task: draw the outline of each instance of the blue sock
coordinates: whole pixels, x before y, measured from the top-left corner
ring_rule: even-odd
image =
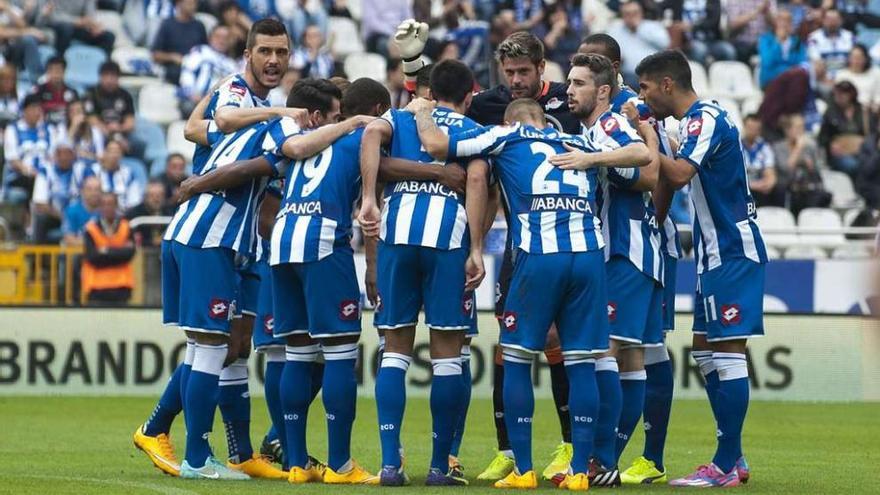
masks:
[[[352,427],[356,413],[356,405],[357,385],[355,377],[355,365],[358,355],[358,348],[356,342],[333,346],[323,346],[323,351],[325,362],[323,373],[323,402],[325,409],[327,421],[328,441],[328,454],[327,463],[330,468],[337,472],[351,459],[351,439]]]
[[[309,403],[313,402],[316,397],[321,390],[323,385],[323,375],[325,367],[325,363],[316,361],[312,367],[310,399]]]
[[[432,416],[433,447],[432,449],[431,468],[438,469],[445,474],[448,470],[448,459],[456,426],[461,412],[462,380],[461,362],[460,357],[432,359],[433,375],[430,396],[430,408]]]
[[[595,369],[595,359],[583,357],[565,358],[565,367],[569,385],[569,407],[572,429],[572,440],[573,454],[571,465],[573,473],[588,473],[589,458],[594,449],[597,418],[599,410],[599,394]]]
[[[406,389],[405,380],[406,372],[412,360],[410,356],[397,353],[384,352],[375,385],[375,399],[377,408],[383,467],[401,468],[400,447],[401,449],[400,436],[406,401]]]
[[[692,351],[690,354],[699,367],[705,382],[705,389],[716,424],[718,421],[717,396],[719,384],[718,374],[712,356],[712,351]]]
[[[608,469],[616,467],[615,456],[617,432],[616,431],[622,407],[622,393],[617,363],[615,358],[611,357],[598,358],[596,365],[596,377],[599,393],[599,408],[594,450],[594,456],[602,466]]]
[[[282,452],[286,458],[287,447],[286,446],[287,441],[284,428],[284,416],[280,394],[281,378],[285,365],[285,354],[283,349],[269,349],[266,353],[266,367],[264,381],[264,390],[267,406],[272,423],[272,425],[267,435],[269,442],[276,438],[280,441],[282,448]],[[282,459],[280,464],[287,469],[287,465],[286,461]]]
[[[464,345],[461,350],[462,370],[462,386],[461,409],[459,413],[450,451],[450,455],[458,457],[466,425],[467,417],[472,390],[472,376],[470,366],[470,360],[471,354],[469,345]]]
[[[306,441],[307,416],[311,398],[311,390],[312,368],[318,352],[318,345],[309,345],[305,346],[286,346],[286,361],[281,377],[280,394],[284,416],[284,429],[287,440],[287,449],[285,456],[290,467],[297,467],[304,468],[308,462],[308,453]]]
[[[212,430],[214,415],[217,405],[219,376],[229,347],[225,344],[219,345],[210,345],[196,344],[192,369],[187,384],[185,401],[186,413],[185,419],[186,427],[186,443],[185,460],[192,468],[199,468],[204,466],[207,459],[212,453],[208,439],[208,435]]]
[[[645,402],[646,378],[645,370],[620,373],[622,396],[622,407],[619,422],[615,453],[615,462],[619,461],[621,455],[638,423],[643,411]]]
[[[526,352],[505,348],[503,352],[504,377],[503,392],[503,399],[505,414],[505,422],[511,447],[514,453],[516,466],[521,475],[533,469],[531,444],[532,440],[532,428],[531,424],[534,413],[534,393],[531,378],[531,369],[533,356]]]
[[[250,438],[250,426],[251,412],[248,382],[248,370],[247,359],[239,358],[221,371],[219,383],[219,396],[218,403],[225,427],[230,461],[236,464],[249,460],[253,457],[253,449]]]
[[[187,338],[183,366],[179,378],[179,395],[183,413],[186,414],[186,402],[185,400],[187,383],[192,369],[192,365],[195,353],[195,340]]]
[[[647,376],[645,402],[643,418],[645,433],[645,444],[643,456],[655,463],[656,468],[662,472],[665,471],[664,464],[664,451],[671,411],[674,386],[673,369],[665,345],[655,353],[652,348],[646,349],[646,372]],[[652,358],[651,354],[656,354],[657,358]]]
[[[154,437],[160,434],[168,434],[174,419],[182,410],[182,399],[180,391],[180,379],[185,365],[181,363],[177,367],[167,383],[164,391],[147,422],[143,425],[143,433],[148,436]]]
[[[713,357],[719,378],[719,385],[717,397],[718,415],[718,446],[713,461],[723,472],[728,473],[734,468],[736,462],[742,455],[742,444],[741,440],[743,425],[749,404],[750,387],[748,375],[748,368],[745,354],[714,352]]]

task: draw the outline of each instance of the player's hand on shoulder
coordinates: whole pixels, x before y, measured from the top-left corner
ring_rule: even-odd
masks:
[[[621,107],[621,113],[629,122],[634,128],[638,128],[640,119],[640,115],[638,110],[635,105],[632,101],[628,101]]]
[[[457,164],[453,163],[449,163],[442,167],[438,181],[440,184],[460,194],[464,194],[466,189],[467,179],[467,175],[465,169]]]
[[[281,108],[278,108],[278,115],[281,117],[287,117],[292,119],[303,129],[315,127],[314,123],[311,121],[311,117],[307,109],[299,108],[290,108],[285,107]]]
[[[413,19],[407,19],[401,23],[398,27],[394,37],[394,42],[398,47],[402,59],[411,59],[419,57],[423,51],[428,37],[429,27],[427,23],[422,22],[418,22]]]
[[[414,114],[418,113],[422,111],[433,111],[436,105],[433,100],[429,100],[425,98],[415,98],[408,103],[404,110],[410,113]]]
[[[567,143],[562,144],[568,151],[565,153],[558,154],[549,158],[548,161],[559,168],[565,170],[585,170],[593,167],[593,161],[590,156],[591,154],[572,146]]]
[[[345,120],[351,127],[352,129],[356,129],[360,128],[365,127],[370,123],[377,119],[377,117],[365,115],[355,115]]]

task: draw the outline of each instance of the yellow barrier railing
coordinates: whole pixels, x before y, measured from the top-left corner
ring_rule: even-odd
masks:
[[[0,248],[0,304],[37,304],[74,305],[74,287],[80,285],[74,279],[74,266],[79,263],[78,257],[83,253],[82,247],[72,247],[29,245],[19,245],[9,249]]]

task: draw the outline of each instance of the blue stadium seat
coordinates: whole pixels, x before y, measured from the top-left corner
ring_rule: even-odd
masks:
[[[139,116],[136,118],[134,134],[146,144],[145,149],[145,160],[151,175],[155,175],[163,171],[167,152],[165,132],[163,131],[162,127],[155,123]]]
[[[98,48],[86,45],[72,45],[67,50],[64,55],[67,65],[65,76],[66,83],[81,92],[87,88],[96,85],[99,79],[99,70],[100,66],[107,58],[106,53],[102,50]]]

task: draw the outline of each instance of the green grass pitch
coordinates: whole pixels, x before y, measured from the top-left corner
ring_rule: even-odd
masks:
[[[149,414],[156,398],[54,398],[0,397],[0,493],[21,494],[153,494],[184,495],[198,494],[369,493],[383,489],[376,487],[289,486],[286,482],[255,481],[222,483],[205,481],[191,482],[161,475],[131,443],[131,433]],[[752,470],[752,482],[736,490],[758,494],[850,493],[879,493],[874,474],[880,459],[880,404],[817,404],[753,402],[747,420],[744,444]],[[680,475],[710,458],[714,449],[714,430],[707,404],[701,401],[679,401],[675,402],[666,457],[670,474]],[[404,424],[404,441],[412,487],[390,490],[397,494],[431,494],[447,492],[450,488],[430,489],[422,485],[430,453],[430,421],[426,399],[410,399]],[[492,456],[495,443],[490,401],[473,400],[461,458],[473,483],[466,490],[473,494],[500,493],[473,478]],[[352,448],[359,463],[374,471],[380,464],[374,405],[371,400],[361,399]],[[550,400],[538,400],[534,432],[534,456],[537,468],[542,468],[558,438],[557,421]],[[319,400],[310,415],[309,441],[314,453],[323,458],[327,449]],[[254,399],[252,437],[256,446],[269,424],[262,399]],[[218,413],[212,441],[219,458],[225,458],[225,441]],[[669,486],[621,488],[626,494],[671,493]],[[641,452],[642,436],[639,432],[623,456],[624,465]],[[182,417],[176,420],[172,434],[180,456],[183,446]],[[549,483],[542,483],[541,491],[548,492],[555,488]]]

